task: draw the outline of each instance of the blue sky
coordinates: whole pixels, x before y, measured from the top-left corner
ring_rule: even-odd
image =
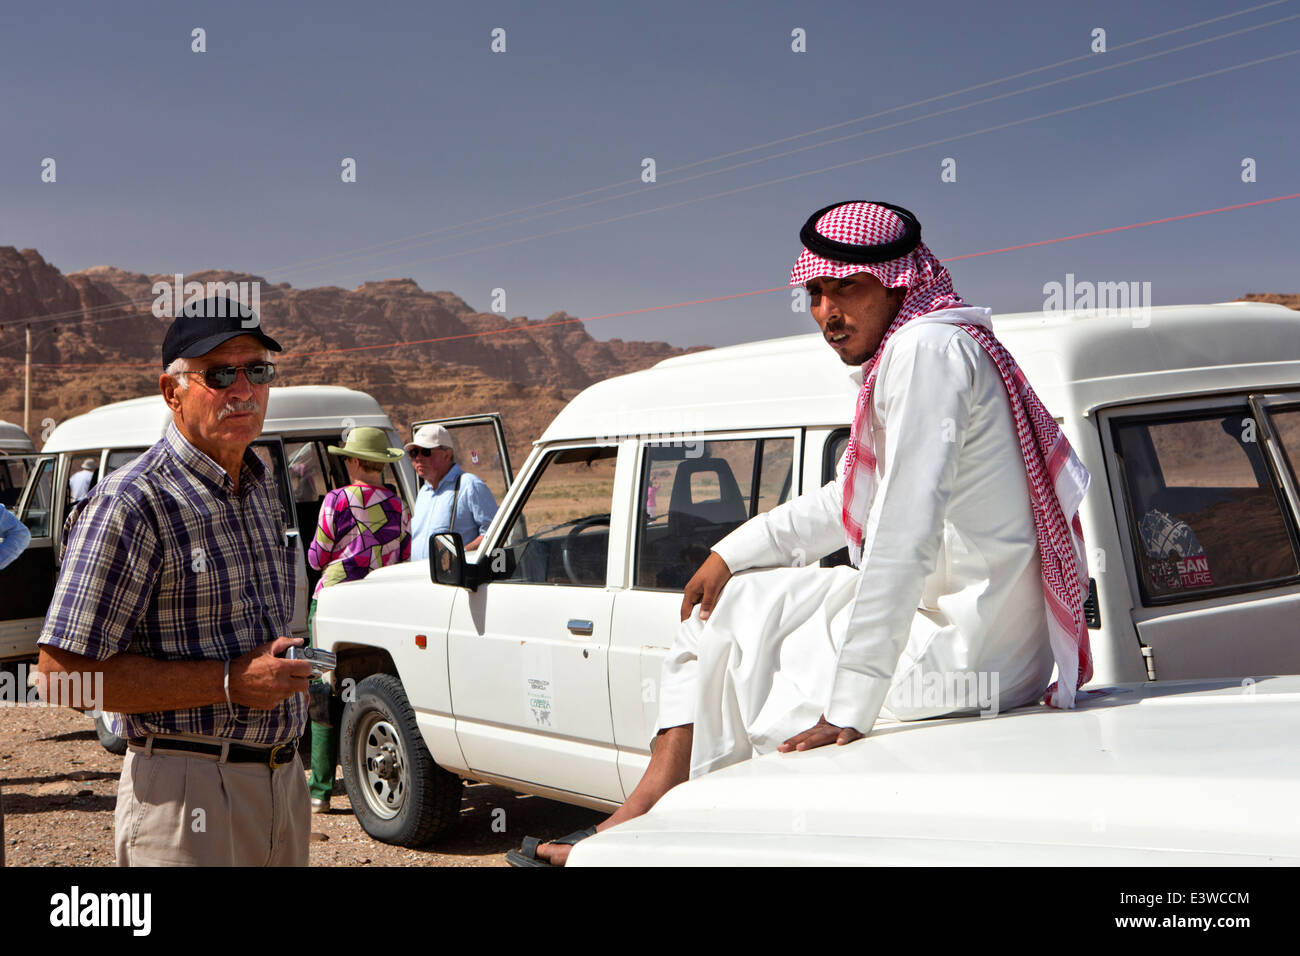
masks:
[[[912,208],[941,258],[1300,192],[1300,54],[978,135],[963,134],[1300,49],[1300,18],[977,106],[971,102],[1300,14],[1293,0],[1119,50],[1119,45],[1259,5],[1240,2],[931,2],[923,5],[839,2],[474,3],[458,8],[426,3],[50,3],[10,10],[0,41],[0,243],[35,248],[66,273],[101,263],[153,274],[214,268],[246,270],[301,287],[410,276],[426,289],[448,289],[486,311],[494,288],[506,289],[506,313],[541,318],[556,310],[589,316],[781,286],[798,251],[797,229],[812,210],[842,199],[882,199]],[[1218,301],[1250,291],[1295,292],[1300,199],[953,264],[954,284],[967,300],[1006,312],[1041,308],[1049,281],[1151,281],[1153,304]],[[792,313],[788,292],[590,323],[593,336],[721,345],[812,329],[810,317]],[[681,171],[677,168],[1084,55],[1078,62]],[[965,108],[835,143],[827,140],[955,107]],[[801,152],[683,182],[689,176],[811,145]],[[357,159],[357,183],[340,182],[342,158]],[[640,182],[642,158],[655,158],[658,183]],[[42,158],[57,160],[57,183],[40,182]],[[190,52],[192,28],[206,30],[207,53]],[[1091,54],[1092,30],[1105,29],[1108,52]],[[1256,160],[1257,182],[1241,182],[1242,158]],[[490,32],[505,28],[506,52],[492,53]],[[807,53],[792,52],[792,29],[805,29]],[[956,182],[940,182],[943,159],[956,160]],[[370,246],[437,233],[368,252]],[[516,212],[576,193],[583,197]]]

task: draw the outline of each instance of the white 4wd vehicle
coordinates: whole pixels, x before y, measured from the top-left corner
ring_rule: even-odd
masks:
[[[994,325],[1094,478],[1081,512],[1092,578],[1087,610],[1098,686],[1115,690],[1067,713],[1029,705],[990,721],[966,718],[905,724],[844,748],[764,757],[678,787],[650,815],[581,843],[573,862],[655,861],[688,862],[943,859],[960,839],[1003,848],[1001,859],[1029,862],[1042,847],[1091,832],[1090,846],[1148,848],[1153,816],[1167,822],[1168,848],[1253,857],[1275,842],[1300,859],[1293,807],[1300,792],[1300,766],[1276,760],[1300,733],[1300,679],[1264,677],[1300,673],[1300,496],[1300,315],[1276,305],[1230,303],[1100,317],[1063,313],[1002,316]],[[349,795],[363,827],[377,839],[407,845],[424,844],[455,822],[463,777],[594,808],[613,809],[634,788],[648,761],[661,660],[677,628],[682,587],[718,539],[754,515],[831,479],[846,440],[857,386],[816,334],[692,354],[592,386],[573,400],[539,439],[473,561],[436,547],[429,562],[394,566],[322,592],[316,620],[318,644],[340,656],[334,684],[346,701],[340,750]],[[1196,834],[1226,832],[1210,808],[1229,800],[1233,773],[1245,774],[1260,796],[1240,825],[1255,836],[1196,843]],[[951,794],[975,792],[993,824],[963,831]],[[1180,755],[1180,747],[1223,761],[1217,773]],[[1042,798],[1063,775],[1070,780],[1068,801]]]

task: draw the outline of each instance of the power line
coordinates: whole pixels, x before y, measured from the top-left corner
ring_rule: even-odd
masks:
[[[413,260],[395,265],[409,265],[415,262],[431,263],[492,250],[620,221],[783,183],[903,154],[1045,119],[1163,89],[1293,56],[1300,52],[1299,48],[1289,51],[1111,96],[905,147],[739,187],[703,196],[527,236],[427,259]]]
[[[1091,53],[1065,59],[966,87],[762,143],[684,164],[661,173],[670,176],[688,169],[830,131],[911,108],[924,105],[1096,57]],[[303,267],[323,263],[329,264],[361,253],[424,239],[455,230],[578,198],[621,186],[638,184],[641,180],[633,178],[618,181],[569,195],[422,233],[352,250],[271,269],[267,273],[301,271]],[[1110,53],[1284,3],[1290,0],[1272,0],[1266,3],[1168,30],[1109,48]],[[669,185],[675,185],[687,180],[680,180]]]
[[[1300,193],[1290,194],[1173,216],[1050,239],[1031,242],[975,253],[966,254],[943,259],[945,263],[1053,244],[1078,239],[1098,236],[1230,211],[1288,200],[1300,198]]]
[[[1245,33],[1297,18],[1298,14],[1218,35],[1121,63],[1108,65],[1091,70],[965,104],[961,106],[953,107],[868,130],[861,131],[828,141],[726,167],[667,183],[641,187],[633,191],[522,219],[474,231],[465,235],[470,235],[510,225],[517,225],[550,215],[572,211],[590,205],[635,195],[641,195],[663,186],[675,186],[701,178],[813,149],[834,144],[852,138],[882,131],[926,119],[948,114],[1009,97],[1140,62]],[[1065,59],[963,88],[822,127],[685,164],[662,174],[671,175],[684,170],[814,135],[918,106],[938,101],[1045,71],[1087,59],[1095,59],[1096,54],[1089,53]],[[379,249],[387,249],[408,243],[417,244],[412,240],[423,240],[439,234],[513,215],[571,199],[579,198],[619,186],[640,182],[636,179],[621,181],[548,201],[438,229],[433,231],[339,253],[328,256],[267,270],[268,274],[309,267],[307,271],[350,258],[365,258],[363,254]],[[1111,47],[1108,52],[1114,52],[1210,24],[1233,18],[1285,3],[1290,0],[1272,0],[1269,2],[1171,29]],[[96,312],[109,312],[154,301],[150,299],[105,304],[84,310],[71,310],[61,313],[52,313],[15,320],[16,322],[39,321],[53,322],[63,318],[86,317]],[[585,228],[589,225],[598,225],[616,221],[627,217],[616,217],[577,227]],[[114,321],[137,316],[129,315],[106,317],[100,321]],[[687,202],[693,202],[730,194],[720,193]],[[662,209],[674,208],[685,203],[681,203],[657,208]],[[501,245],[507,245],[526,240],[514,240]],[[423,260],[408,260],[404,265]],[[452,237],[429,240],[436,242]],[[546,233],[538,238],[559,233]],[[501,248],[499,246],[489,246],[485,249]],[[573,229],[565,229],[558,232],[567,232]],[[272,290],[269,294],[273,296],[277,293]]]
[[[493,329],[413,340],[301,352],[284,353],[284,357],[307,357],[398,348],[514,333],[527,333],[548,328],[676,309],[789,290],[796,287],[784,286],[741,292],[706,298],[609,313],[582,318],[573,318],[498,329]],[[1088,232],[1080,233],[944,258],[941,262],[947,263],[1125,231],[1300,198],[1300,192],[1188,213]],[[158,368],[157,363],[33,363],[34,367],[51,368]]]
[[[1126,61],[1063,77],[956,106],[935,111],[854,133],[712,170],[667,183],[643,184],[635,189],[568,207],[466,232],[457,235],[430,239],[409,246],[447,241],[511,226],[624,198],[642,196],[659,189],[671,187],[812,150],[819,149],[852,139],[901,127],[925,120],[954,113],[1096,74],[1128,66],[1224,39],[1300,18],[1300,13],[1223,34]],[[353,271],[342,275],[359,275],[361,271]],[[401,265],[412,264],[418,260],[408,260]],[[326,267],[322,265],[304,271]]]

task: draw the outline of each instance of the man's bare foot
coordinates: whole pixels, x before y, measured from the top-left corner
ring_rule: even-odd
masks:
[[[596,825],[596,831],[600,832],[648,812],[667,791],[689,778],[690,755],[693,736],[693,725],[683,725],[660,731],[653,747],[650,763],[641,780],[623,805],[605,820]],[[563,866],[573,849],[573,845],[545,843],[538,846],[536,856],[555,866]]]
[[[544,843],[540,845],[536,852],[537,857],[548,862],[553,866],[564,866],[574,846],[567,844]],[[596,826],[598,833],[607,826],[610,821],[606,820]]]

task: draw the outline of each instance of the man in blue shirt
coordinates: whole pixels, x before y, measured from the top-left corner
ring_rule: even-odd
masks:
[[[16,559],[28,545],[31,536],[29,531],[4,505],[0,503],[0,568],[4,567]]]
[[[404,448],[411,457],[413,467],[423,480],[417,496],[410,525],[411,541],[411,560],[427,560],[429,536],[451,530],[461,535],[467,551],[477,548],[497,511],[497,504],[486,484],[478,477],[462,470],[455,460],[454,448],[449,431],[443,426],[431,424],[419,428]]]

